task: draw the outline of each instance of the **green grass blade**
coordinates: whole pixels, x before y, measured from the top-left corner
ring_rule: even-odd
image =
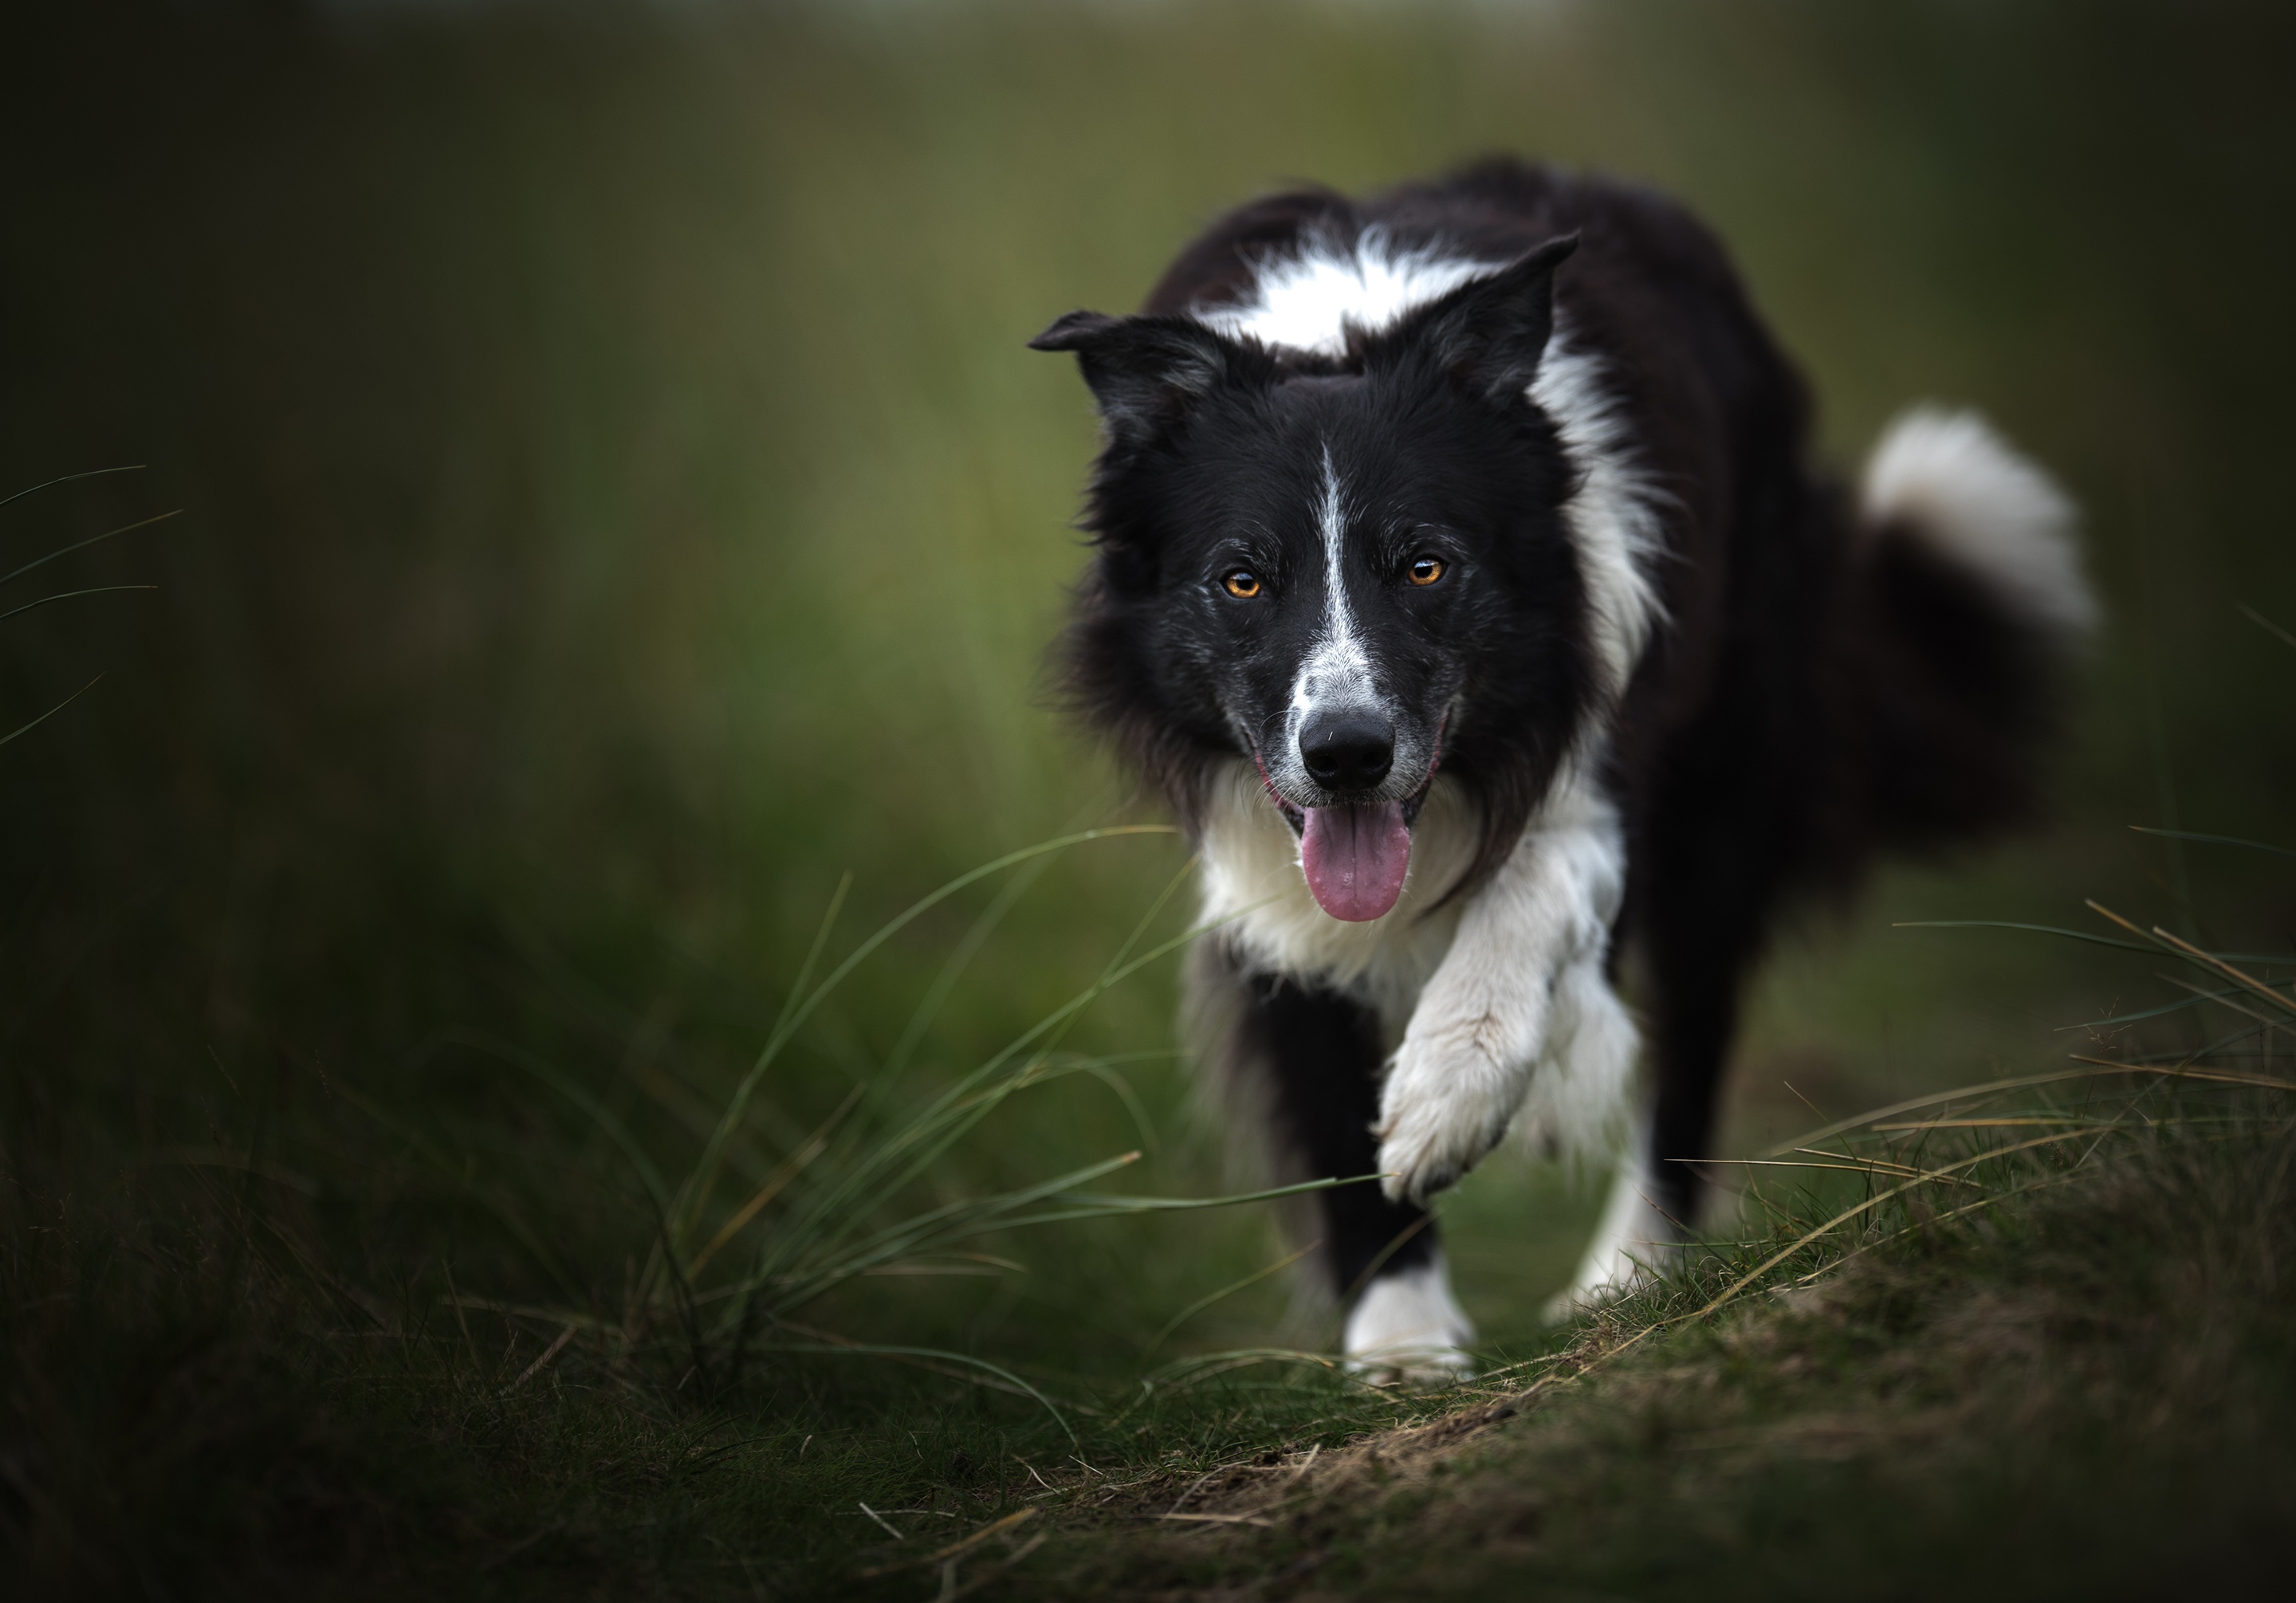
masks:
[[[1894,923],[1891,927],[1901,928],[1984,928],[2047,934],[2061,937],[2126,951],[2156,953],[2159,949],[2154,945],[2103,936],[2093,933],[2056,927],[2004,920],[1917,920]]]
[[[2137,833],[2199,843],[2218,845],[2267,853],[2296,859],[2296,850],[2275,845],[2239,838],[2207,833],[2130,825],[2129,830]]]
[[[468,1029],[452,1028],[441,1033],[441,1039],[457,1043],[519,1068],[549,1087],[588,1117],[615,1145],[638,1175],[657,1211],[658,1222],[666,1226],[671,1198],[662,1177],[650,1157],[618,1117],[594,1097],[547,1061],[519,1047]]]
[[[1128,1079],[1106,1065],[1095,1063],[1077,1066],[1078,1071],[1086,1074],[1108,1088],[1121,1104],[1133,1123],[1143,1147],[1152,1157],[1159,1153],[1160,1144],[1145,1109]]]
[[[685,1237],[697,1225],[713,1189],[725,1150],[747,1108],[747,1081],[714,1127],[702,1156],[681,1192],[679,1203],[672,1216],[671,1252],[675,1255],[684,1253]],[[782,1041],[821,956],[853,882],[850,871],[842,874],[768,1039],[770,1043]]]
[[[2253,609],[2244,604],[2239,604],[2239,610],[2251,621],[2280,639],[2284,642],[2296,648],[2296,635],[2273,622]]]
[[[1140,1154],[1134,1152],[1092,1164],[1037,1185],[983,1198],[962,1198],[888,1226],[841,1253],[792,1270],[781,1277],[785,1288],[775,1306],[791,1312],[879,1264],[939,1249],[951,1243],[1001,1227],[996,1216],[1032,1205],[1136,1162]],[[833,1247],[835,1237],[821,1245]]]
[[[1263,1362],[1284,1362],[1335,1373],[1342,1372],[1342,1360],[1333,1354],[1275,1347],[1253,1347],[1193,1355],[1174,1361],[1142,1378],[1144,1385],[1169,1388],[1192,1384],[1227,1370]]]
[[[1065,1199],[1077,1204],[1117,1212],[1137,1213],[1195,1210],[1245,1205],[1331,1189],[1374,1182],[1379,1178],[1375,1174],[1351,1177],[1324,1177],[1249,1192],[1226,1194],[1203,1198],[1077,1193]]]
[[[1823,1126],[1763,1150],[1758,1156],[1767,1158],[1781,1157],[1901,1114],[1963,1100],[1984,1100],[2015,1091],[2098,1078],[2117,1073],[2144,1074],[2158,1072],[2147,1065],[2110,1064],[2092,1060],[2090,1066],[1995,1080],[1915,1097]]]
[[[168,511],[102,533],[57,549],[0,577],[0,585],[4,585],[57,559],[103,541],[168,520],[180,515],[181,508]]]
[[[932,1231],[952,1223],[965,1222],[1031,1205],[1049,1198],[1057,1197],[1139,1161],[1140,1154],[1135,1151],[1093,1162],[1050,1180],[984,1198],[965,1198],[946,1203],[883,1228],[852,1248],[854,1256],[876,1255],[889,1244],[907,1240],[922,1240]],[[904,1247],[902,1250],[925,1250]]]
[[[86,685],[47,711],[0,738],[0,745],[4,745],[27,733],[77,700],[99,683],[102,675],[99,674]]]
[[[697,1167],[694,1187],[707,1186],[732,1130],[737,1126],[756,1088],[786,1043],[824,998],[863,961],[902,928],[953,895],[990,875],[1044,855],[1095,840],[1139,835],[1176,833],[1170,826],[1111,826],[1074,833],[1011,853],[955,878],[919,900],[862,942],[804,1001],[779,1024],[731,1099],[717,1134]]]
[[[151,584],[133,584],[91,587],[53,594],[0,613],[1,621],[55,601],[94,594],[135,591],[156,591],[160,586]]]
[[[1297,1262],[1319,1247],[1322,1242],[1316,1241],[1272,1263],[1188,1304],[1158,1330],[1142,1352],[1141,1362],[1144,1363],[1179,1327],[1198,1313]]]
[[[917,1005],[901,1035],[884,1061],[884,1078],[895,1078],[907,1067],[911,1058],[959,979],[997,927],[1051,863],[1050,857],[1038,857],[1021,866],[978,917],[950,954]]]
[[[930,1359],[979,1369],[1036,1401],[1075,1444],[1080,1441],[1062,1413],[1041,1391],[1012,1371],[986,1360],[941,1349],[862,1343],[774,1343],[759,1345],[754,1351],[797,1354],[868,1355]]]
[[[2064,928],[2005,920],[1914,920],[1893,923],[1891,928],[1986,928],[2046,934],[2102,946],[2156,955],[2166,948],[2159,945],[2121,940]],[[2267,953],[2236,952],[2212,952],[2206,954],[2221,961],[2272,963],[2296,963],[2296,953]]]
[[[469,1170],[454,1163],[422,1133],[390,1113],[370,1097],[339,1078],[329,1077],[323,1084],[332,1095],[340,1096],[381,1127],[398,1138],[420,1157],[479,1202],[541,1265],[570,1304],[579,1304],[586,1295],[578,1280],[558,1257],[555,1249],[515,1210],[493,1195],[472,1188]]]
[[[833,1244],[842,1233],[816,1229],[824,1216],[832,1223],[846,1215],[865,1191],[890,1190],[872,1183],[882,1162],[897,1157],[912,1140],[929,1139],[935,1125],[998,1102],[1007,1089],[999,1085],[966,1099],[956,1093],[947,1108],[928,1109],[869,1154],[824,1196],[816,1198],[800,1217],[777,1232],[775,1239],[762,1247],[747,1282],[751,1284],[793,1273],[807,1251]],[[1044,1084],[1070,1073],[1088,1072],[1103,1059],[1084,1059],[1071,1063],[1040,1066],[1014,1076],[1029,1084]],[[982,1207],[997,1202],[999,1198],[969,1199],[931,1212],[936,1219],[962,1207]],[[1113,1061],[1170,1056],[1167,1051],[1117,1054]],[[920,1221],[912,1220],[890,1230],[916,1225]],[[1084,1183],[1072,1174],[1070,1181]]]
[[[4,507],[18,500],[58,485],[108,475],[145,470],[148,464],[128,464],[114,467],[87,470],[65,475],[21,489],[0,499],[0,507]]]
[[[807,1223],[814,1219],[843,1220],[843,1224],[832,1229],[828,1240],[837,1240],[858,1222],[857,1198],[865,1192],[896,1195],[943,1152],[1015,1091],[1048,1077],[1034,1061],[982,1093],[974,1094],[978,1087],[1046,1031],[1057,1027],[1103,992],[1109,981],[1105,971],[1102,979],[1046,1018],[987,1062],[958,1081],[854,1166],[840,1187],[816,1202]],[[884,1170],[903,1161],[906,1165],[894,1178],[883,1179]]]
[[[2141,1010],[2076,1024],[2056,1026],[2059,1032],[2102,1028],[2112,1026],[2137,1022],[2198,1006],[2209,1002],[2246,994],[2244,987],[2227,987],[2219,991],[2200,992],[2177,1001]]]

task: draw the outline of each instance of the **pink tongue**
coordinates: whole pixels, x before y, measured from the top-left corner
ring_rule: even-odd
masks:
[[[1410,836],[1399,802],[1308,808],[1301,846],[1301,863],[1311,895],[1326,914],[1346,921],[1366,921],[1382,917],[1394,906],[1403,888],[1409,861]]]

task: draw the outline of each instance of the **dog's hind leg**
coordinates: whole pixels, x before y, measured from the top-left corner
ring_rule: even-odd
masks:
[[[1379,1145],[1370,1128],[1377,1116],[1384,1049],[1379,1022],[1372,1009],[1341,994],[1280,976],[1242,976],[1242,1007],[1233,1046],[1262,1085],[1270,1145],[1280,1154],[1280,1171],[1292,1177],[1350,1179],[1376,1173]],[[1390,1201],[1374,1180],[1316,1192],[1313,1221],[1319,1268],[1347,1312],[1343,1349],[1352,1368],[1387,1378],[1421,1379],[1453,1377],[1464,1370],[1472,1329],[1453,1298],[1432,1215],[1411,1203]]]
[[[1653,831],[1637,938],[1649,995],[1650,1084],[1637,1140],[1623,1160],[1604,1217],[1562,1305],[1597,1302],[1671,1262],[1698,1221],[1721,1083],[1738,1025],[1740,991],[1762,941],[1764,925],[1782,878],[1783,848],[1751,822],[1769,804],[1763,796],[1733,795],[1723,773],[1699,778],[1688,791],[1697,800],[1673,812],[1674,830]]]
[[[1580,1307],[1593,1305],[1630,1288],[1644,1273],[1664,1268],[1680,1247],[1677,1224],[1660,1206],[1661,1192],[1650,1158],[1650,1124],[1647,1114],[1638,1125],[1633,1147],[1622,1157],[1602,1216],[1570,1287],[1549,1302],[1545,1313],[1552,1321],[1566,1319]]]
[[[1589,1305],[1628,1289],[1646,1273],[1662,1270],[1676,1257],[1695,1223],[1704,1188],[1699,1160],[1708,1156],[1720,1082],[1736,1026],[1738,989],[1744,960],[1724,940],[1710,950],[1694,940],[1669,954],[1662,940],[1653,942],[1652,969],[1656,994],[1652,1088],[1629,1149],[1623,1154],[1604,1212],[1570,1288],[1548,1305],[1549,1317],[1565,1317],[1573,1306]]]

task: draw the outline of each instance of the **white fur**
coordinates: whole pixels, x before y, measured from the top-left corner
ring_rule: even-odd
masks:
[[[1405,1380],[1444,1380],[1463,1378],[1471,1362],[1464,1348],[1474,1338],[1473,1328],[1451,1295],[1445,1260],[1439,1251],[1431,1261],[1374,1279],[1348,1317],[1343,1336],[1343,1350],[1349,1370]]]
[[[1610,984],[1602,957],[1579,953],[1562,966],[1554,986],[1552,1013],[1546,1039],[1518,1118],[1518,1130],[1538,1151],[1583,1156],[1609,1149],[1621,1125],[1642,1041],[1636,1023]],[[1595,895],[1607,895],[1607,888],[1581,887]]]
[[[1336,357],[1345,354],[1349,327],[1373,332],[1391,325],[1405,315],[1502,266],[1431,250],[1398,249],[1382,229],[1365,229],[1351,249],[1324,235],[1310,235],[1298,254],[1271,256],[1257,264],[1254,298],[1247,301],[1198,309],[1197,319],[1227,335]]]
[[[1311,684],[1316,675],[1316,662],[1320,658],[1331,659],[1328,676],[1343,681],[1348,691],[1366,700],[1375,696],[1368,658],[1357,636],[1346,590],[1344,564],[1346,514],[1342,487],[1327,446],[1323,457],[1324,487],[1317,509],[1317,525],[1324,552],[1325,610],[1322,636],[1305,672]]]
[[[2046,472],[2017,453],[1977,413],[1917,406],[1902,413],[1888,429],[1867,461],[1862,484],[1862,509],[1868,525],[1895,521],[1989,582],[2028,617],[2069,634],[2086,631],[2097,622],[2098,607],[2082,573],[2079,552],[2071,534],[2076,510]]]
[[[1529,1110],[1545,1135],[1574,1151],[1610,1150],[1638,1050],[1637,1032],[1603,972],[1611,931],[1624,896],[1627,860],[1620,814],[1579,764],[1566,764],[1510,858],[1462,910],[1450,948],[1420,994],[1382,1091],[1380,1165],[1388,1195],[1419,1200],[1453,1182],[1496,1145],[1519,1111]]]
[[[1378,705],[1380,695],[1372,661],[1357,634],[1347,593],[1344,567],[1346,514],[1343,487],[1327,446],[1323,459],[1324,487],[1315,513],[1324,552],[1324,612],[1317,639],[1302,662],[1294,683],[1282,740],[1261,754],[1276,782],[1295,797],[1318,789],[1300,755],[1299,739],[1308,721],[1316,711]]]
[[[1250,764],[1239,760],[1224,766],[1210,781],[1199,823],[1206,922],[1230,920],[1227,936],[1252,967],[1348,991],[1370,1003],[1398,1033],[1450,946],[1462,911],[1456,903],[1430,914],[1429,908],[1463,876],[1473,858],[1479,825],[1473,805],[1455,781],[1437,775],[1414,828],[1411,860],[1404,889],[1394,909],[1380,919],[1357,923],[1332,919],[1314,903],[1300,865],[1300,841],[1283,820]]]
[[[1237,761],[1213,776],[1200,822],[1207,922],[1221,921],[1250,965],[1353,993],[1379,1012],[1398,1048],[1382,1098],[1381,1166],[1391,1196],[1440,1189],[1490,1150],[1520,1111],[1542,1141],[1574,1152],[1611,1150],[1639,1048],[1638,1031],[1603,972],[1610,929],[1623,894],[1627,854],[1618,812],[1577,764],[1565,767],[1510,858],[1472,898],[1428,912],[1472,863],[1480,820],[1462,788],[1439,773],[1414,828],[1409,875],[1394,911],[1361,924],[1331,919],[1312,900],[1299,866],[1300,844],[1250,765]]]
[[[1546,1308],[1549,1318],[1559,1320],[1629,1291],[1649,1274],[1663,1272],[1682,1251],[1681,1232],[1655,1203],[1660,1191],[1645,1157],[1649,1144],[1646,1133],[1638,1132],[1632,1150],[1636,1154],[1620,1164],[1601,1220],[1568,1289],[1557,1295]]]
[[[1561,315],[1529,393],[1552,420],[1579,477],[1577,487],[1563,510],[1590,599],[1594,636],[1611,696],[1622,695],[1662,609],[1646,570],[1666,546],[1660,512],[1660,495],[1640,469],[1628,446],[1628,429],[1604,386],[1598,359],[1569,345]]]
[[[1628,431],[1594,356],[1570,347],[1566,321],[1558,308],[1554,334],[1529,394],[1554,423],[1576,473],[1576,487],[1563,511],[1592,601],[1595,638],[1611,694],[1621,694],[1660,611],[1646,568],[1663,546],[1659,493],[1638,467],[1628,447]],[[1344,354],[1350,329],[1374,332],[1390,326],[1409,312],[1505,265],[1397,247],[1384,231],[1373,227],[1349,247],[1324,236],[1310,236],[1299,254],[1274,256],[1258,264],[1253,298],[1237,304],[1198,308],[1196,317],[1226,335],[1334,356]]]

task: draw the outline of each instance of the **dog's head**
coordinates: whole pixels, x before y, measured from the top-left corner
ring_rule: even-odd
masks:
[[[1343,357],[1319,356],[1226,337],[1192,316],[1068,315],[1032,342],[1037,348],[1076,352],[1106,429],[1086,519],[1098,550],[1068,643],[1073,683],[1083,707],[1186,806],[1208,759],[1237,755],[1257,764],[1273,804],[1301,836],[1301,861],[1314,897],[1331,916],[1359,921],[1384,915],[1401,894],[1416,814],[1439,766],[1464,780],[1480,802],[1484,840],[1470,880],[1505,855],[1570,740],[1591,691],[1583,584],[1561,517],[1570,470],[1551,421],[1528,396],[1553,329],[1553,273],[1577,241],[1557,240],[1372,333],[1357,333]]]

